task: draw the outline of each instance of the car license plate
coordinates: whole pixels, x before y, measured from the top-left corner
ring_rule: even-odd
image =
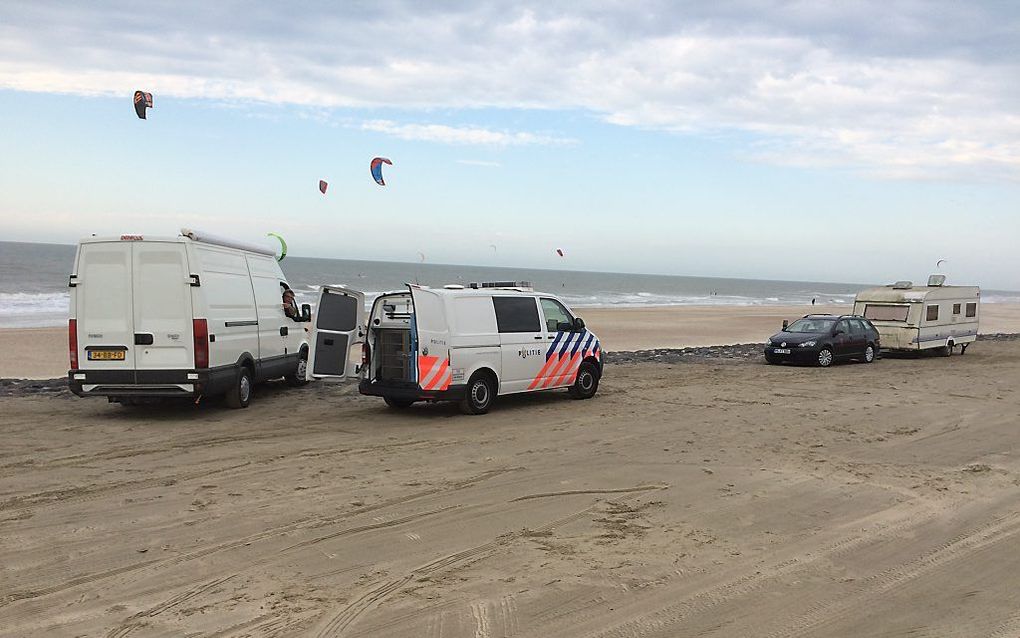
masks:
[[[87,359],[94,361],[121,361],[125,360],[125,350],[89,350],[87,353]]]
[[[787,348],[775,348],[773,352],[776,354],[791,354],[791,349]]]

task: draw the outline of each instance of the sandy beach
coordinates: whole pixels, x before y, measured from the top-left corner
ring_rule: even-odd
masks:
[[[797,318],[811,312],[846,313],[846,306],[682,306],[643,308],[581,308],[576,311],[600,338],[607,351],[629,351],[656,348],[669,348],[763,342],[767,336],[779,330],[783,319]],[[0,378],[46,379],[65,376],[67,371],[66,328],[20,328],[16,329],[0,329]],[[1020,304],[984,304],[982,308],[981,333],[1020,333]]]
[[[452,405],[418,406],[399,413],[342,385],[263,386],[248,410],[231,411],[214,401],[170,407],[128,408],[67,395],[0,397],[0,634],[7,636],[385,636],[389,637],[804,636],[1017,636],[1020,632],[1015,593],[1020,585],[1020,427],[1020,341],[979,341],[962,357],[885,358],[873,364],[843,364],[826,370],[711,359],[681,364],[609,365],[599,394],[591,401],[571,401],[564,392],[509,398],[484,417],[461,417]]]

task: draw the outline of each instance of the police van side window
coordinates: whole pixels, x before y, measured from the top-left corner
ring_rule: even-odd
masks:
[[[534,297],[493,297],[492,299],[495,310],[498,332],[505,333],[540,332],[541,328],[537,304]]]
[[[553,299],[543,298],[540,300],[546,324],[546,330],[549,332],[556,332],[562,330],[570,330],[573,322],[572,318],[565,308],[557,301]],[[561,324],[568,324],[568,327],[561,327]]]

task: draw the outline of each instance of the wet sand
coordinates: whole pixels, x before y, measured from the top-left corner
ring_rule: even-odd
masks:
[[[695,363],[610,365],[595,399],[573,402],[563,392],[508,398],[482,417],[463,417],[449,405],[417,406],[399,413],[344,386],[262,387],[248,410],[231,411],[216,403],[127,408],[68,395],[0,398],[0,634],[14,636],[385,636],[389,637],[810,636],[1020,636],[1016,599],[1020,579],[1020,341],[982,341],[956,357],[897,358],[818,369],[710,359]]]

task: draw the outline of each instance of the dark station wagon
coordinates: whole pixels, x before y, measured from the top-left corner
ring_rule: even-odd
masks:
[[[858,359],[870,364],[880,353],[880,338],[878,332],[868,319],[857,315],[827,315],[807,315],[784,327],[782,331],[770,337],[763,350],[767,363],[774,364],[786,362],[813,363],[826,368],[837,360]]]

